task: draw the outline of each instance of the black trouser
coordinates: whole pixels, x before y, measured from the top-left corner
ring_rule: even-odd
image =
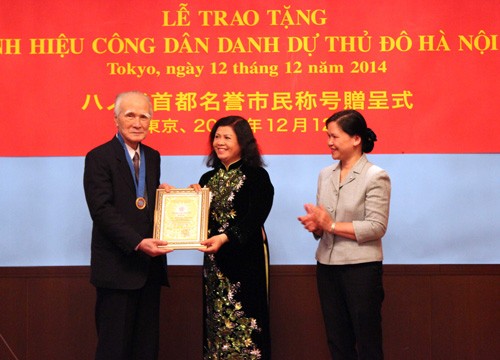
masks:
[[[97,288],[96,315],[96,323],[98,335],[98,342],[95,360],[136,360],[140,359],[154,360],[158,359],[159,345],[159,309],[161,285],[157,282],[148,280],[143,288],[136,290],[121,290]]]
[[[351,265],[329,265],[317,264],[317,284],[326,330],[329,348],[332,358],[336,360],[347,359],[374,360],[383,359],[382,338],[381,310],[384,294],[382,279],[382,262],[371,262]]]

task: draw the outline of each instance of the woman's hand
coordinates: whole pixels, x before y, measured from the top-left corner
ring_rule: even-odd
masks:
[[[333,220],[323,206],[316,206],[312,204],[305,204],[304,207],[306,211],[306,215],[298,217],[298,220],[303,224],[305,229],[319,236],[321,236],[324,231],[329,231],[334,221]]]
[[[196,192],[200,192],[202,188],[199,184],[193,184],[189,185],[189,187],[194,189]]]
[[[356,241],[357,239],[353,223],[351,222],[335,222],[335,221],[323,206],[316,206],[311,204],[307,204],[303,206],[308,214],[298,217],[298,219],[304,226],[307,230],[313,233],[317,236],[322,236],[325,232],[333,234]],[[333,227],[334,222],[335,223],[334,230]]]
[[[199,250],[206,253],[215,253],[220,249],[222,245],[229,241],[229,240],[226,234],[219,234],[221,235],[216,235],[208,239],[201,242],[201,244],[207,247],[203,248]]]
[[[162,189],[166,191],[166,192],[170,192],[171,189],[175,189],[175,187],[166,183],[163,183],[159,185],[159,189]]]
[[[314,206],[313,210],[316,221],[316,223],[319,229],[320,229],[324,232],[330,232],[331,227],[334,222],[330,215],[323,206]]]

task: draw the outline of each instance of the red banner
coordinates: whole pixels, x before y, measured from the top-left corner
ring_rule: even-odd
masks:
[[[152,96],[154,114],[147,143],[166,155],[206,154],[209,129],[217,118],[236,113],[248,119],[264,152],[268,154],[310,154],[325,153],[324,119],[340,109],[353,108],[362,112],[379,139],[375,149],[377,153],[487,153],[500,151],[500,126],[495,107],[499,102],[499,23],[500,3],[493,1],[422,0],[417,3],[349,1],[290,1],[283,3],[264,1],[194,1],[187,3],[144,1],[131,7],[130,2],[115,0],[104,2],[47,0],[43,2],[3,2],[0,6],[0,76],[2,84],[2,111],[14,119],[3,119],[2,124],[8,128],[0,147],[0,156],[79,156],[111,137],[115,130],[112,110],[115,94],[127,90],[140,90]]]

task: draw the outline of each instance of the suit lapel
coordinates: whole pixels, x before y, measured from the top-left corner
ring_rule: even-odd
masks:
[[[152,155],[150,149],[146,146],[144,145],[140,145],[143,146],[144,154],[146,162],[146,191],[148,195],[149,199],[155,190],[155,186],[154,182],[155,180],[153,175],[152,172],[154,170],[153,163]]]
[[[367,162],[367,159],[365,154],[363,154],[359,160],[357,162],[348,177],[343,185],[345,185],[355,180],[359,175],[362,171]]]
[[[129,166],[126,157],[125,150],[118,139],[115,137],[112,143],[116,161],[117,163],[117,167],[121,176],[122,176],[125,182],[130,188],[134,195],[135,196],[136,191],[133,177]]]
[[[340,187],[340,163],[337,163],[337,164],[333,169],[331,177],[331,183],[336,192],[338,192]]]
[[[156,189],[157,185],[156,183],[155,168],[157,167],[155,163],[155,159],[153,155],[153,151],[148,147],[144,145],[140,145],[144,148],[144,154],[146,162],[146,190],[148,198],[148,205],[155,203],[156,193]],[[152,217],[154,213],[154,206],[148,206],[148,214]]]
[[[336,173],[334,177],[336,181],[336,189],[338,190],[339,188],[344,186],[355,180],[359,175],[362,171],[364,167],[367,162],[367,159],[365,154],[363,154],[349,173],[347,178],[340,184],[339,185],[340,177],[340,162],[335,169],[339,173]]]

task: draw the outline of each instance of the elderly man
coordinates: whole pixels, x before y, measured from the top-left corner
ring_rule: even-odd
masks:
[[[93,223],[91,250],[91,282],[96,288],[96,299],[95,316],[98,339],[95,359],[157,359],[159,344],[159,310],[161,285],[168,285],[165,253],[172,251],[158,246],[168,243],[152,238],[155,206],[155,193],[160,184],[160,156],[159,152],[141,143],[147,135],[153,108],[148,97],[139,91],[120,93],[115,100],[114,116],[117,132],[110,141],[90,151],[85,158],[84,183],[85,196]]]

